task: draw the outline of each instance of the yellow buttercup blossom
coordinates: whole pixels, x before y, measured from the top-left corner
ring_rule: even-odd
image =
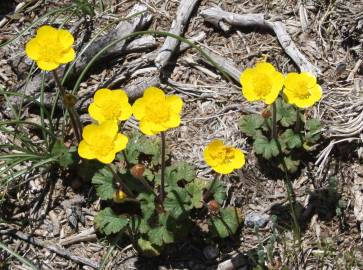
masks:
[[[121,121],[126,120],[131,116],[132,112],[131,106],[128,101],[128,97],[125,91],[120,89],[116,90],[110,90],[105,88],[97,90],[94,96],[94,102],[90,104],[88,110],[91,117],[101,123],[104,121],[109,120]]]
[[[100,124],[90,124],[84,127],[82,135],[83,139],[80,143],[78,147],[78,152],[81,157],[87,159],[96,159],[103,163],[107,164],[112,162],[114,160],[116,153],[126,148],[127,143],[129,139],[124,135],[118,132],[118,126],[116,121],[109,120],[103,122]]]
[[[36,36],[27,42],[25,49],[27,56],[32,60],[36,61],[38,67],[43,70],[50,71],[56,69],[59,65],[68,63],[75,59],[75,52],[72,46],[74,42],[74,39],[72,35],[69,31],[61,29],[57,29],[51,26],[46,25],[41,27],[37,30]]]
[[[284,76],[273,67],[270,63],[264,62],[258,62],[254,68],[247,68],[240,76],[240,82],[242,86],[242,91],[245,98],[250,102],[255,101],[262,101],[267,104],[271,104],[275,101],[279,94],[279,93],[283,86],[284,82]]]
[[[214,140],[209,144],[208,144],[204,151],[204,159],[209,166],[215,171],[222,174],[230,174],[233,170],[238,169],[244,166],[245,162],[245,157],[242,151],[236,148],[224,145],[223,141],[216,139],[218,140]]]
[[[320,100],[322,94],[322,90],[320,86],[317,82],[316,77],[311,74],[307,72],[301,73],[288,73],[285,80],[285,87],[283,91],[285,97],[287,102],[295,105],[300,108],[307,108],[313,106],[313,104]]]
[[[142,132],[147,135],[154,135],[172,128],[178,127],[181,121],[180,116],[181,111],[183,106],[183,100],[178,96],[174,95],[166,96],[162,90],[156,87],[150,87],[145,90],[143,97],[136,100],[132,107],[133,113],[136,119],[140,121],[139,127]]]

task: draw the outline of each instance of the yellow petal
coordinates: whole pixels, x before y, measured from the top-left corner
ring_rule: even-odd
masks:
[[[146,104],[145,104],[143,99],[142,98],[138,98],[134,103],[132,107],[132,112],[136,119],[139,120],[140,120],[145,116],[146,112]]]
[[[106,164],[108,164],[112,162],[115,158],[116,154],[114,152],[110,152],[110,153],[104,156],[97,156],[97,160],[98,160],[103,163]]]
[[[73,45],[74,41],[74,38],[70,31],[62,29],[59,29],[58,32],[58,40],[64,49],[65,48],[69,48]]]
[[[94,102],[100,107],[104,107],[113,102],[112,91],[108,89],[104,88],[102,89],[97,90],[94,96]]]
[[[120,115],[118,119],[118,120],[122,121],[126,120],[131,117],[132,113],[132,109],[131,105],[127,102],[122,105],[122,110]]]
[[[120,103],[128,103],[128,96],[124,90],[122,89],[115,89],[117,90],[112,90],[112,94],[115,99],[116,100]]]
[[[97,138],[98,130],[98,126],[94,124],[89,124],[83,128],[82,135],[83,139],[89,144],[93,144],[95,139]]]
[[[99,107],[98,107],[94,102],[89,105],[88,110],[89,114],[92,118],[100,123],[106,120],[103,114],[103,110]]]
[[[36,61],[38,67],[43,70],[47,71],[51,71],[55,69],[59,66],[59,64],[55,62],[50,62],[41,60],[37,60],[39,61]]]
[[[147,135],[151,136],[154,135],[158,134],[159,132],[156,131],[151,129],[153,126],[150,122],[142,121],[140,121],[139,126],[140,131]]]
[[[118,133],[116,138],[114,142],[114,150],[116,153],[126,148],[127,142],[128,144],[128,138],[124,135],[120,133]]]
[[[78,153],[80,157],[87,159],[94,159],[96,157],[92,149],[91,149],[89,144],[87,144],[85,140],[82,140],[79,145],[78,148]]]
[[[36,38],[40,44],[44,42],[46,43],[50,41],[53,42],[57,42],[58,35],[58,31],[57,29],[53,27],[48,25],[44,25],[37,30]]]
[[[37,41],[35,40],[37,39],[32,39],[28,42],[27,42],[25,50],[28,57],[33,60],[37,60],[40,58],[41,54],[41,47]]]
[[[105,136],[109,136],[112,138],[114,138],[116,135],[118,131],[118,126],[117,121],[113,120],[107,120],[103,122],[99,125],[99,129]]]
[[[245,165],[245,157],[242,151],[238,149],[234,148],[234,157],[231,163],[231,167],[232,165],[234,169],[238,169]]]
[[[173,113],[172,113],[169,118],[169,119],[165,124],[164,126],[167,128],[174,128],[179,126],[181,122],[181,119],[179,114]]]
[[[221,174],[228,174],[232,172],[233,172],[234,168],[229,164],[220,164],[222,165],[213,166],[212,169]]]
[[[164,99],[165,97],[165,96],[164,92],[160,89],[156,87],[148,87],[144,92],[144,96],[143,96],[146,100],[151,99]]]
[[[182,98],[176,95],[169,95],[171,96],[166,96],[166,100],[171,110],[176,113],[180,113],[182,109],[183,105],[183,101]]]
[[[68,50],[64,51],[56,58],[57,62],[64,64],[68,63],[74,60],[75,58],[75,52],[73,48],[69,48]]]
[[[260,62],[255,65],[255,69],[259,72],[269,74],[274,73],[276,70],[273,65],[267,62]]]

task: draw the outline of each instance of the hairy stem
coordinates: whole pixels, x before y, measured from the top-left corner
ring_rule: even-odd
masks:
[[[134,198],[135,196],[133,192],[129,189],[121,178],[110,164],[108,164],[106,165],[109,170],[110,170],[114,177],[120,185],[122,190],[126,193],[128,197]]]
[[[161,178],[160,195],[160,202],[163,204],[165,196],[165,132],[161,132]]]
[[[273,102],[272,105],[272,131],[271,136],[273,140],[274,138],[277,142],[277,120],[276,122],[277,115],[276,102]]]
[[[67,102],[67,95],[66,91],[61,82],[55,69],[52,71],[56,83],[59,89],[64,107],[66,108],[69,114],[71,123],[73,129],[78,143],[81,141],[82,133],[82,128],[80,120],[78,115],[74,107]]]
[[[212,193],[212,190],[219,176],[221,176],[221,175],[216,173],[215,176],[212,181],[210,185],[209,186],[208,190],[206,192],[203,196],[203,201],[206,202],[208,200]]]
[[[300,131],[301,125],[300,109],[298,107],[296,111],[297,115],[296,120],[294,128],[294,133],[298,133]]]

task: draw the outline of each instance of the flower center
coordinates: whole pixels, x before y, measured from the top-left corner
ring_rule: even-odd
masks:
[[[112,138],[108,136],[104,136],[104,134],[95,134],[94,142],[95,142],[92,146],[93,149],[97,156],[106,156],[113,148],[113,138]]]
[[[298,82],[297,83],[297,87],[295,91],[294,92],[295,96],[300,99],[307,99],[309,98],[311,94],[310,95],[310,90],[309,86],[305,81],[301,80]]]
[[[169,114],[170,114],[168,106],[166,102],[164,101],[158,103],[157,102],[149,104],[146,109],[150,112],[149,113],[147,116],[148,119],[153,122],[160,123],[167,122],[169,119]]]
[[[254,77],[254,81],[253,83],[256,94],[260,97],[264,97],[265,96],[270,92],[272,87],[272,83],[270,78],[264,74],[260,73],[259,73]]]
[[[223,163],[231,163],[234,158],[234,152],[232,148],[228,147],[227,146],[224,150],[225,154],[224,155],[224,159]]]

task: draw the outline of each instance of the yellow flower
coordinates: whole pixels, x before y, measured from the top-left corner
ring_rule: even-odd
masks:
[[[250,102],[255,101],[262,101],[267,104],[272,104],[276,99],[279,93],[283,86],[284,82],[284,76],[280,72],[276,71],[274,67],[270,63],[264,62],[258,62],[254,68],[247,68],[240,76],[240,82],[242,86],[242,91],[245,98]]]
[[[208,144],[204,151],[204,159],[208,165],[212,167],[212,169],[219,173],[224,174],[230,174],[233,170],[241,168],[245,163],[245,157],[242,151],[236,148],[224,145],[221,140],[214,140],[209,144]]]
[[[132,108],[133,113],[136,119],[140,121],[140,129],[144,134],[149,135],[154,135],[172,128],[178,127],[181,121],[180,116],[181,111],[183,106],[183,102],[181,98],[175,95],[165,96],[164,92],[160,89],[155,87],[150,87],[145,90],[143,97],[135,101]]]
[[[78,152],[81,157],[87,159],[96,159],[103,163],[110,163],[114,160],[116,153],[126,148],[127,143],[129,139],[124,135],[118,132],[118,126],[116,121],[108,120],[98,125],[96,124],[91,124],[84,127],[82,135],[83,139],[80,143],[78,147]]]
[[[53,28],[54,27],[46,25],[41,27],[37,31],[36,36],[27,42],[25,50],[28,57],[36,62],[39,68],[46,71],[50,71],[56,69],[59,65],[67,63],[73,61],[75,57],[75,52],[72,46],[74,42],[74,38],[70,32],[66,30]]]
[[[317,84],[316,77],[311,74],[307,72],[301,73],[288,73],[285,82],[285,87],[283,91],[285,97],[288,103],[293,104],[300,108],[307,108],[312,106],[315,102],[319,101],[322,95],[322,91],[321,86]]]
[[[91,117],[101,123],[104,121],[109,120],[122,121],[127,119],[131,116],[132,112],[131,106],[128,102],[128,97],[126,93],[122,89],[114,90],[104,89],[97,90],[94,96],[94,102],[90,104],[88,110]]]

